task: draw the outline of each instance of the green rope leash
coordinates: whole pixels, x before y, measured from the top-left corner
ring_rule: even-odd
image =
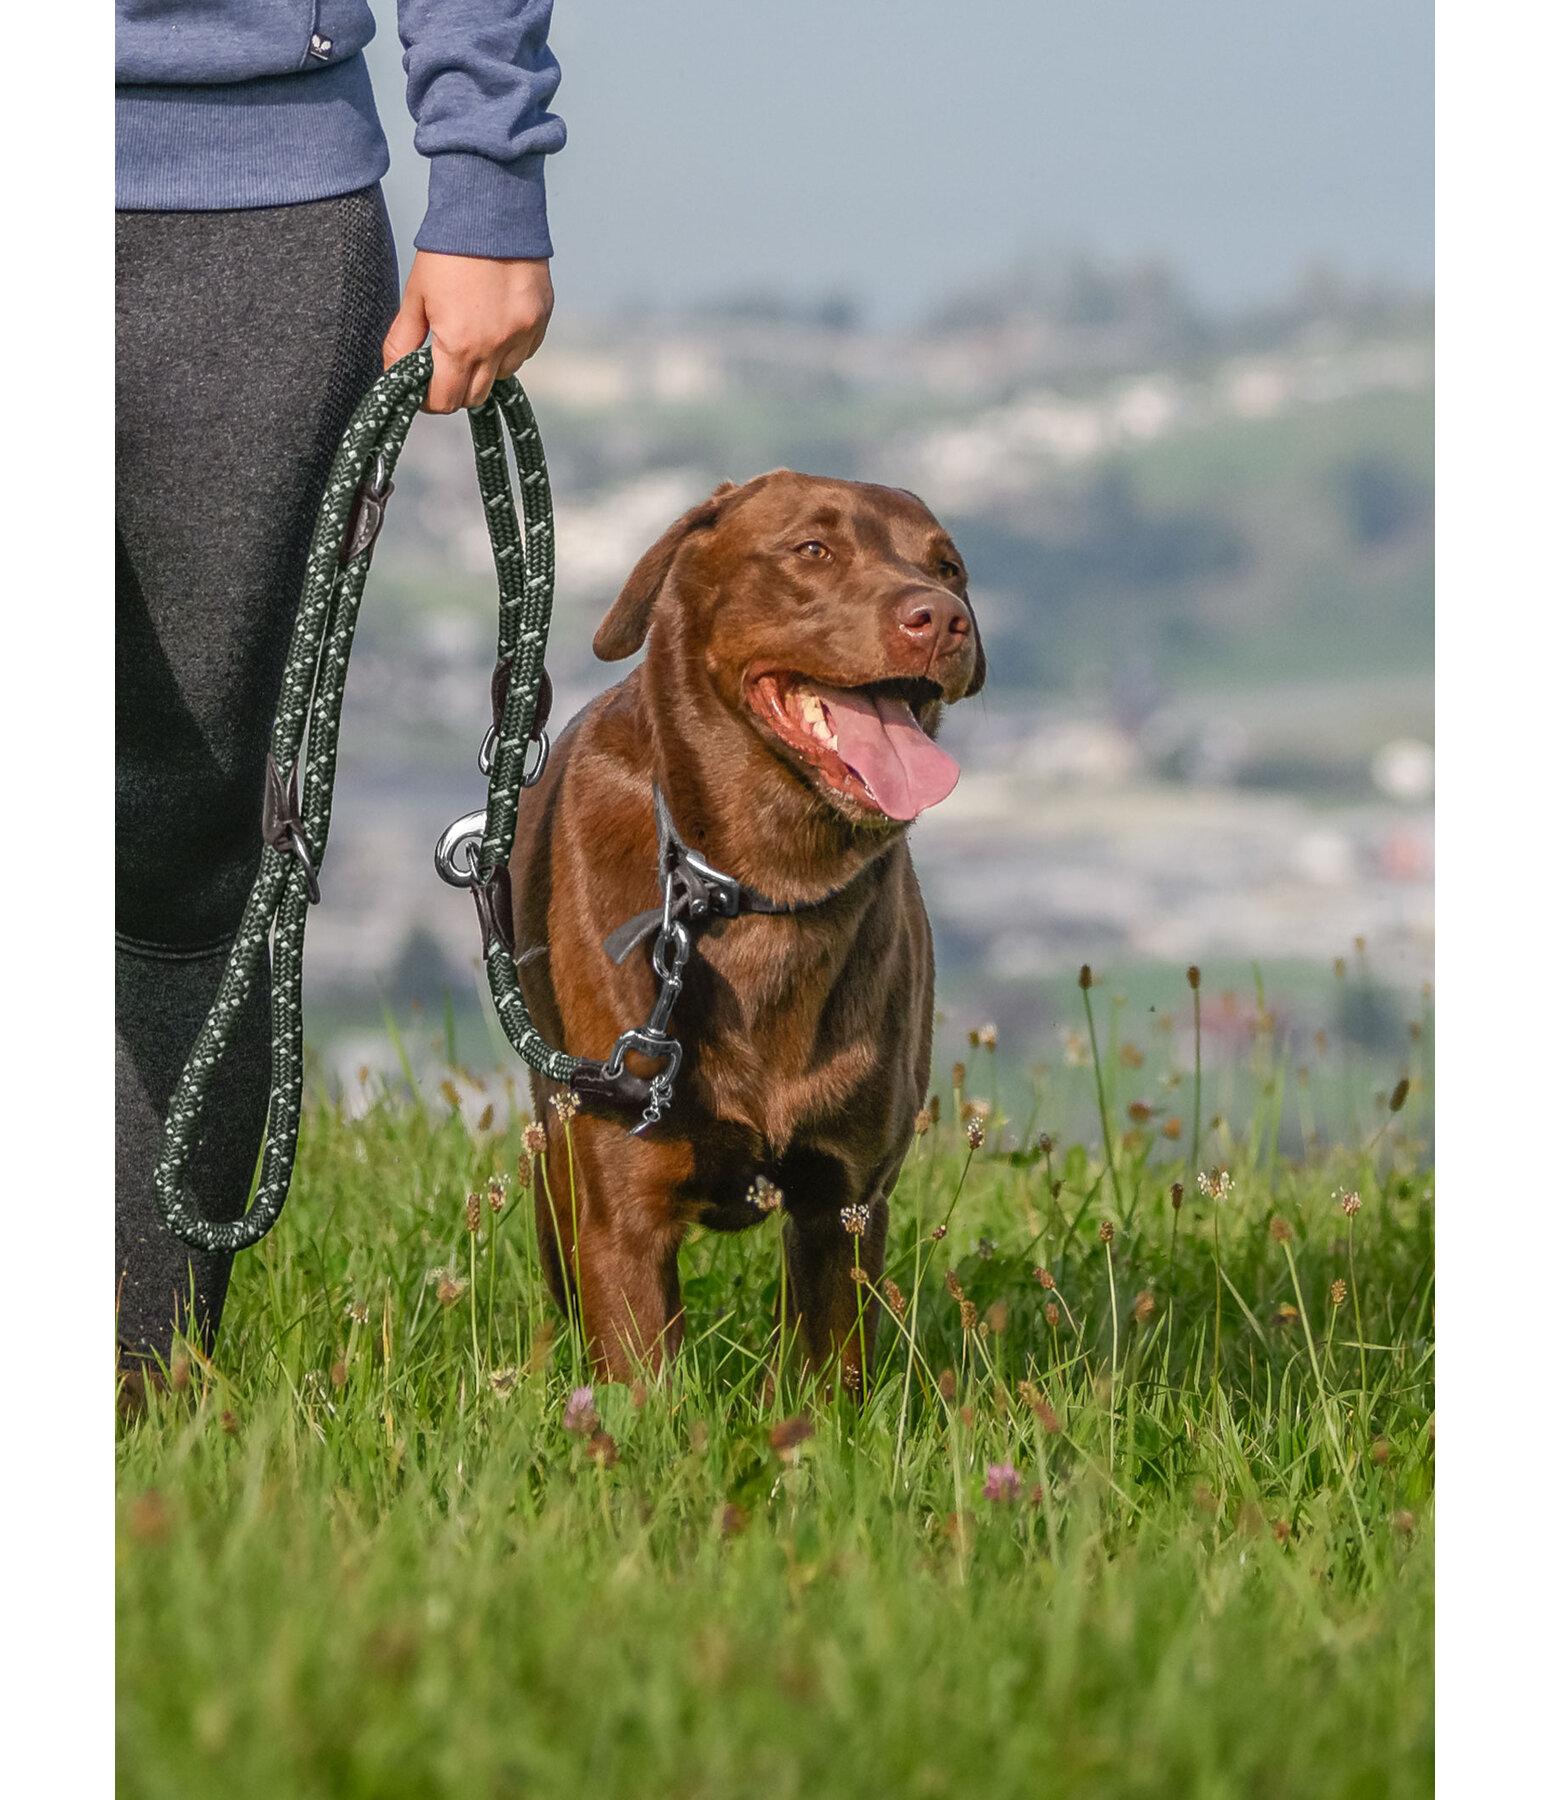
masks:
[[[374,385],[349,422],[331,468],[314,529],[272,737],[265,849],[222,980],[170,1102],[155,1175],[157,1202],[168,1229],[186,1243],[208,1251],[235,1251],[255,1244],[278,1221],[290,1184],[300,1119],[303,1068],[301,986],[304,927],[327,843],[345,676],[375,536],[399,453],[430,383],[431,352],[425,348],[394,364]],[[506,869],[512,847],[524,760],[537,705],[552,609],[555,565],[552,502],[542,446],[528,399],[514,377],[497,382],[487,403],[470,412],[477,472],[499,585],[499,655],[510,660],[510,678],[490,773],[486,827],[478,858],[478,876],[488,884]],[[220,1223],[202,1218],[186,1193],[187,1165],[198,1143],[210,1081],[227,1047],[236,1017],[263,970],[272,939],[272,1087],[258,1189],[244,1218]],[[548,1045],[534,1028],[523,1003],[511,948],[496,934],[487,947],[491,993],[506,1036],[523,1059],[551,1079],[566,1084],[586,1065]],[[521,514],[509,479],[502,422],[511,439],[518,471]]]

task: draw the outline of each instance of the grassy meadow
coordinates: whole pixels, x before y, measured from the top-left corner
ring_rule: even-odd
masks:
[[[695,1235],[682,1256],[688,1344],[670,1378],[592,1387],[536,1269],[532,1182],[567,1202],[564,1122],[551,1117],[537,1171],[513,1121],[374,1085],[365,1105],[313,1094],[290,1205],[274,1234],[239,1260],[215,1362],[184,1353],[119,1439],[119,1792],[136,1800],[261,1796],[657,1797],[1200,1796],[1216,1800],[1382,1800],[1431,1792],[1433,1395],[1429,1020],[1397,1061],[1323,1042],[1302,1067],[1264,997],[1233,1063],[1196,1075],[1191,993],[1180,973],[1172,1030],[1136,1030],[1102,984],[1075,1002],[1086,1031],[1053,1043],[1033,1077],[994,1043],[939,1044],[943,1075],[896,1190],[882,1321],[866,1396],[826,1394],[779,1343],[780,1211],[737,1238]]]

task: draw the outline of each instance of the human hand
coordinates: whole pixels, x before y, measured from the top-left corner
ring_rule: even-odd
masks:
[[[495,380],[515,372],[541,345],[554,304],[547,260],[496,259],[419,251],[415,256],[399,311],[382,346],[384,369],[421,346],[429,332],[433,355],[433,374],[424,408],[431,413],[449,413],[485,402]]]

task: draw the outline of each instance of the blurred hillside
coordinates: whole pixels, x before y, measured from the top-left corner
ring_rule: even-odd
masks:
[[[1165,268],[1074,259],[1022,266],[906,329],[872,329],[843,296],[801,307],[754,293],[681,314],[561,321],[523,377],[539,414],[556,491],[559,591],[551,664],[560,720],[621,673],[591,661],[590,634],[629,568],[662,528],[718,482],[778,466],[910,486],[944,519],[964,554],[992,666],[986,694],[951,715],[943,736],[967,771],[960,790],[913,833],[941,950],[943,995],[973,1009],[1019,982],[1031,993],[1084,960],[1120,967],[1220,958],[1323,967],[1364,934],[1375,978],[1411,988],[1429,973],[1431,917],[1432,387],[1430,302],[1313,273],[1278,307],[1224,317],[1196,308]],[[494,589],[462,421],[424,418],[410,438],[361,626],[347,707],[328,900],[310,930],[309,988],[342,1020],[374,981],[435,1006],[444,984],[470,997],[471,909],[429,874],[429,848],[445,820],[483,801],[473,757],[486,717]],[[1032,1030],[1048,1010],[1032,998],[1023,1007]]]

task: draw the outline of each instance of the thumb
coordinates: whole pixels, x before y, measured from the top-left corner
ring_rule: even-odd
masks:
[[[391,325],[383,345],[383,368],[387,369],[398,360],[420,348],[428,334],[428,318],[422,296],[412,283],[405,292],[400,308]]]

